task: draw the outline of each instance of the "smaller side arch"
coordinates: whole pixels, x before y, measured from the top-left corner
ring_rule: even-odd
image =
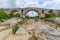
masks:
[[[18,10],[11,10],[10,13],[14,13],[19,11]]]

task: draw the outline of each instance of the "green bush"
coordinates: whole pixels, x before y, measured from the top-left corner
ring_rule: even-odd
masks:
[[[17,22],[21,25],[24,24],[27,20],[24,18],[22,18],[20,22]]]
[[[15,16],[14,15],[13,13],[9,13],[7,16],[9,17],[7,18],[11,18]]]
[[[21,16],[17,13],[13,16],[15,17],[19,17]]]
[[[28,19],[29,19],[29,16],[24,17]]]
[[[9,14],[5,13],[3,9],[0,9],[0,21],[8,19],[12,17],[14,16],[11,14]]]
[[[22,25],[24,22],[23,20],[18,23]]]
[[[12,27],[13,34],[15,34],[19,27],[18,24],[16,24],[13,26]]]
[[[50,14],[46,14],[45,12],[45,18],[47,18],[58,17],[54,14],[52,13]]]
[[[9,19],[6,17],[8,17],[6,13],[5,14],[3,9],[0,9],[0,21],[2,21],[4,19]]]

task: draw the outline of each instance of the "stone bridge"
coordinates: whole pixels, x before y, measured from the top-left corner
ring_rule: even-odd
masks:
[[[43,13],[42,15],[42,10],[41,10],[37,8],[25,8],[23,9],[19,9],[18,12],[19,12],[21,17],[25,17],[28,12],[33,11],[37,12],[39,18],[42,17]]]
[[[47,9],[35,8],[31,7],[33,8],[21,8],[9,9],[4,9],[6,13],[14,12],[12,13],[17,12],[18,12],[20,16],[20,17],[24,17],[25,19],[26,14],[31,11],[33,11],[37,12],[39,19],[40,17],[44,17],[43,9],[45,13],[46,12],[50,10],[48,9]]]

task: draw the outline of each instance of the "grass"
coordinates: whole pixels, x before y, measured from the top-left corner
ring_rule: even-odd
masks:
[[[16,32],[19,28],[18,24],[16,24],[12,26],[12,29],[14,35]]]

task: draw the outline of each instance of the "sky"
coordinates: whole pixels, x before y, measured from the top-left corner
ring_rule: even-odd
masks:
[[[32,7],[42,8],[55,9],[60,9],[60,0],[0,0],[0,8],[19,8]]]
[[[39,15],[35,12],[33,11],[31,11],[27,13],[26,16],[33,17],[37,16]]]
[[[31,7],[42,8],[51,9],[55,9],[60,10],[60,0],[0,0],[0,8],[22,8]],[[35,13],[36,15],[36,16],[38,15],[34,12],[30,12],[30,13]],[[32,15],[32,14],[28,14],[31,15]],[[33,14],[33,15],[34,15],[35,14]]]

